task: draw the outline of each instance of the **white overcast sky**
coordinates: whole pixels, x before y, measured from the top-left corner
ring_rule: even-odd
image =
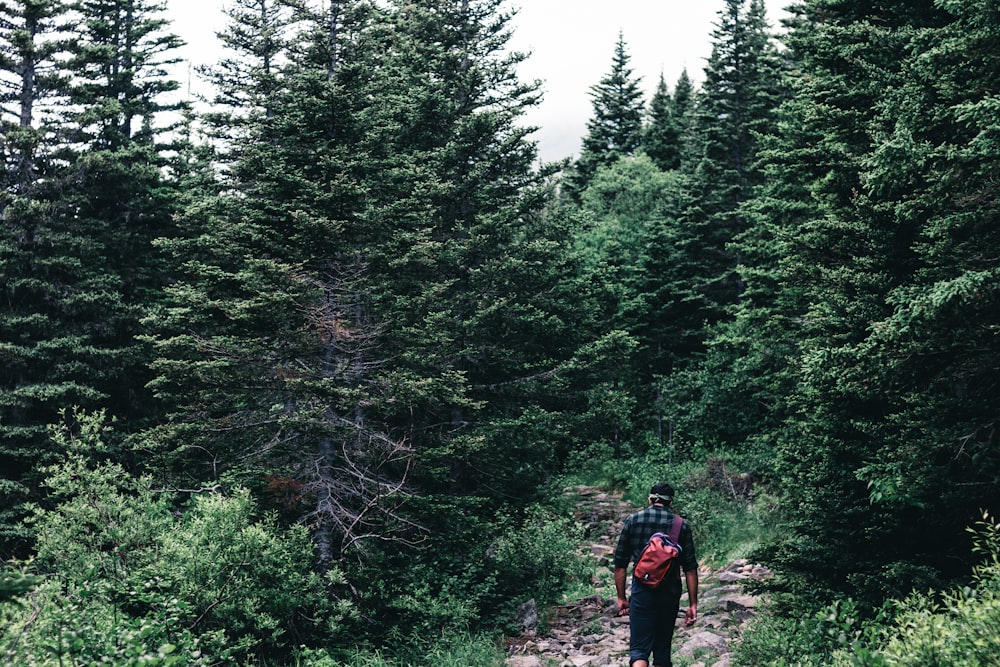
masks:
[[[539,143],[540,158],[548,162],[577,154],[587,121],[592,112],[590,88],[609,72],[619,31],[623,34],[635,76],[641,77],[648,100],[662,72],[671,90],[685,67],[693,80],[700,83],[705,62],[711,51],[711,33],[725,0],[520,0],[511,0],[510,6],[520,8],[513,22],[514,34],[510,47],[533,54],[519,71],[524,80],[542,79],[544,95],[541,105],[530,113],[525,122],[541,128],[533,136]],[[229,0],[167,0],[169,16],[174,22],[173,30],[189,43],[182,55],[196,65],[211,62],[219,53],[214,33],[224,26],[223,8]],[[769,20],[777,28],[788,0],[766,0]]]

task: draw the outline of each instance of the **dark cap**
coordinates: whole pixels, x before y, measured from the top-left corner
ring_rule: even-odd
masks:
[[[649,496],[652,500],[667,503],[672,502],[674,495],[674,490],[672,486],[665,482],[658,482],[652,486]]]

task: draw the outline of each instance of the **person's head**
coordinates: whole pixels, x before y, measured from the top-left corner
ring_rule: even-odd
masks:
[[[665,482],[658,482],[652,486],[649,495],[649,500],[650,504],[655,504],[670,505],[674,496],[674,490],[671,485]]]

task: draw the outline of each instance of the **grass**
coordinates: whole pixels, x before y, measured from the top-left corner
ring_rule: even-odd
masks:
[[[563,486],[585,485],[620,492],[637,506],[643,502],[650,486],[657,481],[667,480],[677,488],[676,508],[693,526],[700,561],[716,567],[738,558],[746,558],[759,546],[777,534],[780,519],[776,500],[761,494],[749,503],[715,491],[706,484],[706,461],[689,461],[668,466],[651,456],[619,459],[587,460],[571,467],[575,472],[563,480]],[[503,666],[505,655],[502,643],[487,634],[444,638],[429,648],[421,649],[419,659],[392,657],[379,653],[357,651],[342,662],[336,662],[324,655],[302,660],[296,667],[456,667],[470,665],[485,667]],[[615,594],[612,569],[588,554],[581,557],[588,559],[589,571],[585,568],[569,582],[561,597],[561,602],[568,603],[596,594],[613,599]],[[680,667],[696,661],[696,656],[676,662]]]
[[[300,656],[295,667],[466,667],[473,665],[484,667],[502,667],[506,656],[502,643],[493,636],[485,634],[444,636],[435,644],[427,649],[408,651],[412,653],[420,653],[420,658],[390,657],[379,651],[368,651],[357,649],[347,657],[336,660],[324,652],[309,651]]]
[[[726,459],[723,453],[706,454],[699,460],[678,461],[669,465],[654,454],[617,459],[586,459],[570,467],[575,471],[566,478],[565,485],[586,485],[622,492],[625,499],[639,505],[643,504],[650,487],[657,481],[667,481],[676,488],[675,509],[693,526],[699,560],[713,566],[720,566],[741,558],[750,558],[755,549],[779,536],[781,518],[779,505],[776,498],[760,492],[750,501],[713,489],[708,468],[709,459]],[[733,471],[753,463],[736,461],[728,465]]]

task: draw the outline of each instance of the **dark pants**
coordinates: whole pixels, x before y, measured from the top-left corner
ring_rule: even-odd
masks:
[[[670,657],[672,637],[678,615],[681,589],[680,582],[665,582],[658,588],[650,588],[633,579],[629,607],[630,631],[630,665],[639,660],[649,660],[649,655],[653,655],[652,665],[659,667],[672,667],[672,662]]]

